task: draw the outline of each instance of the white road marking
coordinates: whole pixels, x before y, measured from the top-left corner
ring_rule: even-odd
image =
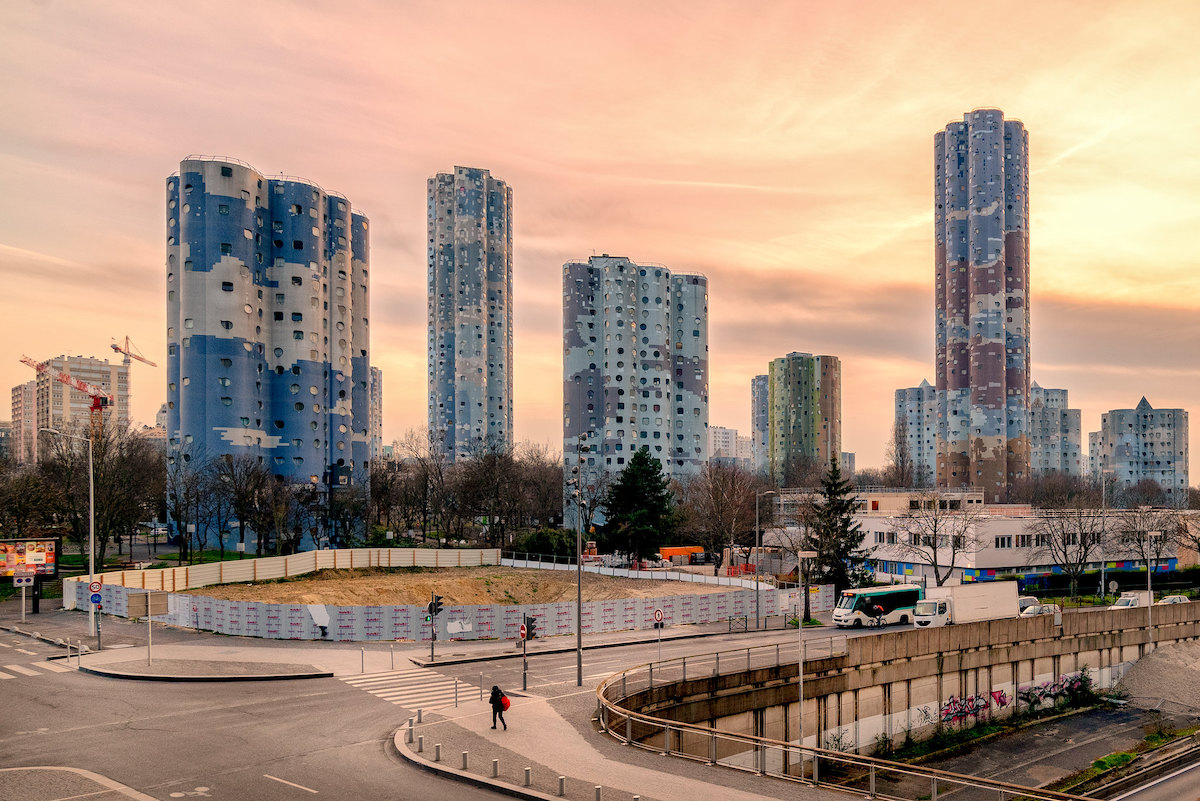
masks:
[[[13,646],[8,644],[0,643],[0,647],[8,648],[12,648]]]
[[[31,670],[19,665],[4,665],[3,667],[8,670],[27,676],[35,676],[44,675],[37,671]]]
[[[51,672],[74,672],[75,669],[56,662],[40,662],[38,663],[31,663],[35,666]]]
[[[14,676],[4,673],[0,670],[0,680],[7,679],[11,679],[15,678]]]
[[[287,781],[277,777],[267,774],[263,774],[266,778],[315,794],[319,791],[291,782]]]
[[[30,651],[19,648],[14,649],[20,653],[28,655],[37,655],[37,652]]]
[[[345,683],[368,692],[382,699],[409,709],[421,709],[434,710],[454,705],[456,698],[461,703],[470,699],[473,688],[466,684],[424,668],[410,668],[390,672],[338,677]]]

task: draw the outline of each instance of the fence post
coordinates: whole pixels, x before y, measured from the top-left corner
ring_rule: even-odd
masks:
[[[873,799],[876,798],[876,777],[875,766],[873,763],[870,767],[869,788],[869,798]],[[1003,791],[1001,791],[1001,801],[1003,801]]]
[[[627,713],[625,724],[626,722],[625,744],[628,745],[631,743],[632,725],[632,719]]]
[[[819,755],[814,750],[813,757],[813,782],[814,786],[819,786]]]
[[[653,689],[653,661],[649,665],[649,689]]]
[[[666,755],[670,755],[671,751],[671,728],[669,725],[664,727],[664,749],[663,753]]]
[[[717,762],[717,738],[715,733],[710,735],[710,751],[709,764],[714,766]]]
[[[938,780],[936,776],[931,777],[932,788],[931,791],[931,801],[938,801]]]
[[[684,656],[682,662],[682,681],[686,682],[686,656]]]

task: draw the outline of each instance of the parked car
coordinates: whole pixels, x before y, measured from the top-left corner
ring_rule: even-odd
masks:
[[[1055,625],[1061,625],[1062,619],[1062,611],[1060,606],[1056,604],[1036,604],[1028,607],[1019,615],[1022,617],[1031,617],[1043,615],[1053,615],[1054,619]]]
[[[1038,605],[1039,603],[1038,599],[1034,596],[1022,595],[1017,597],[1018,609],[1022,612],[1031,606]]]
[[[1168,605],[1191,602],[1188,597],[1181,595],[1168,595],[1157,601],[1155,605]]]

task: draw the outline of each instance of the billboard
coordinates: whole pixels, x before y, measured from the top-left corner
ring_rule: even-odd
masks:
[[[58,556],[61,551],[61,543],[59,539],[39,538],[25,538],[12,540],[0,540],[0,576],[10,577],[19,572],[35,574],[41,576],[52,577],[57,575]]]

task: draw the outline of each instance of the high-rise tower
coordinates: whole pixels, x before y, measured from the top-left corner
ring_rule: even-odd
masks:
[[[493,178],[487,170],[455,166],[454,173],[439,173],[428,181],[428,424],[430,441],[440,443],[451,461],[485,447],[511,448],[513,414],[512,391],[512,192],[505,182]]]
[[[299,178],[267,178],[243,161],[190,156],[181,163],[179,173],[167,178],[167,419],[168,457],[190,460],[247,453],[286,479],[342,488],[365,478],[369,452],[368,222],[345,198]]]
[[[589,448],[585,464],[598,474],[619,474],[636,451],[643,448],[661,462],[665,474],[676,476],[697,472],[708,459],[708,373],[707,280],[703,275],[678,273],[662,265],[635,263],[626,258],[605,255],[563,265],[564,383],[563,450],[571,466],[581,442]]]
[[[1004,501],[1011,483],[1027,478],[1030,464],[1029,415],[1030,404],[1029,339],[1028,135],[1020,122],[1005,119],[1001,110],[979,108],[935,135],[936,386],[938,394],[937,486],[982,489],[988,501]]]
[[[824,475],[833,459],[841,459],[841,366],[839,357],[796,352],[773,360],[768,367],[768,462],[771,479],[782,487],[808,481],[811,475]]]

